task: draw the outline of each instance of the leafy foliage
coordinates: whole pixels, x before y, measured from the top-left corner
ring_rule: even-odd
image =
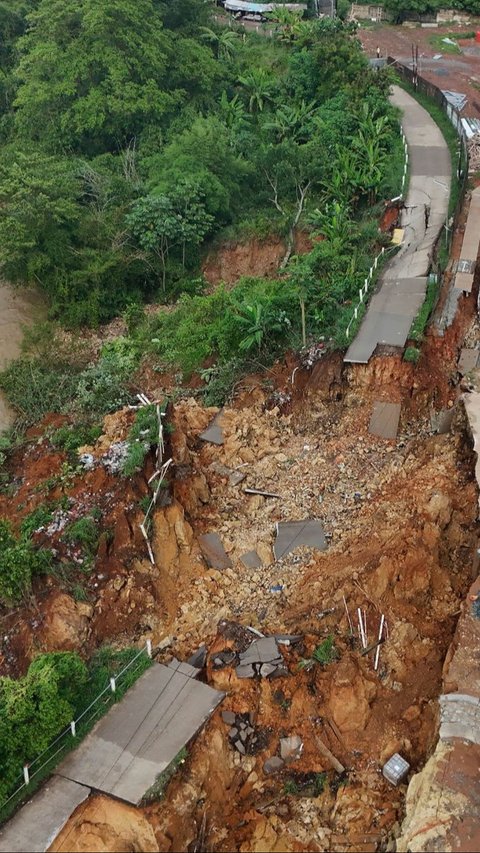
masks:
[[[109,0],[14,0],[0,3],[0,22],[3,26],[0,65],[6,77],[0,89],[6,111],[0,125],[0,267],[9,281],[40,284],[50,299],[52,314],[71,326],[101,324],[133,303],[139,305],[154,296],[165,301],[192,290],[205,241],[226,226],[263,221],[286,235],[290,248],[302,214],[327,200],[360,209],[388,190],[384,178],[391,162],[394,114],[387,102],[388,74],[373,74],[354,35],[355,27],[337,20],[305,20],[281,7],[273,13],[277,39],[251,35],[244,39],[233,29],[217,27],[211,18],[211,5],[198,0]],[[55,404],[55,382],[45,396]],[[24,363],[23,385],[33,365]],[[43,377],[35,374],[33,385],[43,386]]]
[[[25,527],[20,538],[16,538],[8,521],[0,518],[0,601],[8,605],[16,604],[30,592],[33,577],[48,571],[52,564],[52,553],[44,548],[36,549],[28,535],[29,529]]]
[[[73,717],[75,706],[78,702],[87,679],[87,668],[76,653],[56,652],[41,655],[34,659],[24,677],[17,680],[6,677],[0,677],[0,762],[2,769],[0,784],[0,801],[7,796],[22,771],[23,765],[34,758],[48,746],[50,742]]]
[[[135,420],[133,425],[129,432],[128,439],[128,451],[122,467],[122,471],[125,476],[131,476],[142,468],[144,461],[146,455],[152,446],[158,442],[158,420],[155,405],[141,407],[136,414]]]

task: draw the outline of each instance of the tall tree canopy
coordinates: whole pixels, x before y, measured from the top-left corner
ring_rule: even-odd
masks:
[[[146,124],[158,122],[179,103],[179,95],[168,91],[169,68],[171,61],[171,39],[165,32],[151,0],[41,0],[37,10],[28,17],[29,30],[20,43],[22,57],[17,70],[19,86],[15,103],[17,128],[22,137],[57,151],[68,149],[90,154],[105,150],[112,150],[140,132]]]

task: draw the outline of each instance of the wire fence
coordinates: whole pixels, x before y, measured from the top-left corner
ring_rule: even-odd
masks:
[[[66,752],[82,738],[89,730],[93,721],[101,716],[110,706],[115,699],[115,695],[126,679],[127,675],[131,677],[141,669],[145,669],[145,655],[152,659],[152,646],[151,641],[147,640],[145,645],[120,671],[110,678],[105,687],[75,719],[71,721],[47,747],[31,761],[25,762],[21,771],[16,779],[12,784],[16,786],[12,794],[0,804],[0,816],[4,813],[5,809],[26,789],[48,768],[52,769],[58,762],[60,755]]]

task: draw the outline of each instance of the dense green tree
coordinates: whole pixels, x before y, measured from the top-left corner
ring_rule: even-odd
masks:
[[[224,123],[215,116],[197,117],[191,127],[172,139],[160,154],[150,158],[148,163],[150,191],[172,194],[178,184],[185,180],[195,185],[203,195],[207,212],[221,222],[228,221],[231,217],[233,207],[238,201],[237,195],[242,179],[251,172],[251,166],[234,152],[230,143],[230,132]]]
[[[160,18],[155,12],[151,0],[56,0],[41,0],[38,9],[29,16],[29,31],[21,41],[22,58],[16,73],[20,82],[16,100],[16,123],[19,132],[26,138],[56,150],[70,148],[87,153],[112,150],[141,131],[146,124],[160,121],[179,100],[161,85],[167,83],[171,43],[171,37],[164,32]]]
[[[78,202],[78,188],[70,161],[32,151],[15,151],[10,148],[3,151],[0,160],[0,264],[3,275],[11,281],[26,284],[36,282],[48,288],[53,271],[61,267],[69,268],[72,258],[72,235],[80,216],[80,208]]]
[[[181,247],[182,265],[185,266],[185,255],[187,242],[191,245],[199,245],[211,227],[214,218],[205,210],[200,190],[186,181],[177,187],[174,197],[163,194],[145,196],[136,202],[127,217],[127,222],[140,246],[149,256],[158,259],[161,271],[162,289],[165,294],[166,288],[166,267],[169,254],[175,247]]]
[[[17,679],[0,677],[0,764],[2,771],[0,778],[0,800],[5,799],[18,777],[22,778],[23,766],[36,758],[69,722],[74,716],[75,706],[78,702],[87,679],[86,666],[76,654],[68,652],[42,654],[32,662],[25,677]]]

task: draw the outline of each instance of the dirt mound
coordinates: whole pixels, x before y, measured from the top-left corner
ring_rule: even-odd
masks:
[[[92,796],[80,806],[49,848],[50,851],[57,853],[64,851],[71,853],[94,851],[98,853],[157,853],[159,849],[152,826],[139,810],[103,796]]]

